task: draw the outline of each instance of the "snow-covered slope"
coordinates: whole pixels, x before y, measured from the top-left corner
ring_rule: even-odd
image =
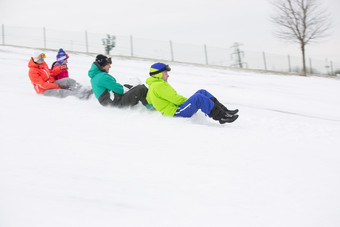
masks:
[[[141,105],[125,109],[107,108],[101,107],[94,97],[87,101],[81,101],[72,97],[62,99],[40,96],[35,93],[28,77],[28,63],[32,50],[0,46],[0,227],[56,227],[169,226],[224,226],[253,227],[320,226],[335,227],[340,225],[340,177],[340,80],[313,77],[285,76],[232,71],[223,69],[172,63],[169,81],[181,95],[187,96],[204,87],[230,108],[240,108],[240,118],[232,124],[220,125],[200,112],[190,119],[167,118],[154,111],[149,111]],[[128,82],[137,78],[145,82],[151,62],[146,60],[114,58],[111,73],[121,82]],[[86,86],[91,86],[87,73],[95,56],[70,53],[69,66],[70,76]],[[56,52],[46,52],[49,66],[54,61]]]

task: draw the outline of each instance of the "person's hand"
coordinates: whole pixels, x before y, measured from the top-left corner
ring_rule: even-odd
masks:
[[[123,86],[129,89],[131,89],[133,86],[129,84],[124,84]]]
[[[63,65],[61,66],[60,67],[61,71],[66,70],[68,70],[68,67]]]

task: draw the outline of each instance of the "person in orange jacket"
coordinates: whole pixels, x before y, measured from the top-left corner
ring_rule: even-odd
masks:
[[[72,86],[74,83],[69,82],[66,78],[59,80],[55,80],[53,77],[57,75],[64,70],[68,70],[66,66],[62,65],[54,67],[53,70],[49,69],[45,61],[44,60],[46,56],[43,52],[38,50],[39,51],[34,51],[33,55],[30,60],[28,64],[29,70],[29,77],[33,85],[35,90],[38,94],[42,94],[48,96],[52,96],[62,98],[69,96],[75,96],[80,99],[88,99],[93,92],[92,91],[76,89],[72,90]]]

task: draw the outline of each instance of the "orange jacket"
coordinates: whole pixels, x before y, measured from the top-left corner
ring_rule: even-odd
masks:
[[[52,70],[48,68],[47,64],[44,61],[44,63],[40,65],[35,63],[31,57],[29,64],[28,62],[29,72],[29,77],[33,85],[35,90],[38,94],[42,94],[45,90],[52,89],[60,89],[60,87],[58,84],[54,84],[55,79],[52,77],[58,75],[65,67],[66,69],[65,65],[63,68],[62,66],[56,67]]]

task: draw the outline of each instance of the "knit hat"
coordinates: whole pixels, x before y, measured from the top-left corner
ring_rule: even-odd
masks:
[[[97,55],[96,58],[95,62],[96,62],[101,66],[105,66],[107,63],[112,64],[112,59],[100,54],[101,55]]]
[[[46,58],[45,54],[40,50],[34,50],[32,58],[33,58],[34,62],[36,62],[40,59],[42,60]]]
[[[162,76],[162,72],[165,71],[171,71],[171,68],[167,65],[163,63],[156,63],[152,65],[150,69],[150,76],[157,78],[161,78]]]
[[[63,64],[65,60],[69,58],[69,57],[66,53],[62,48],[60,48],[56,57],[56,60],[61,64]]]

